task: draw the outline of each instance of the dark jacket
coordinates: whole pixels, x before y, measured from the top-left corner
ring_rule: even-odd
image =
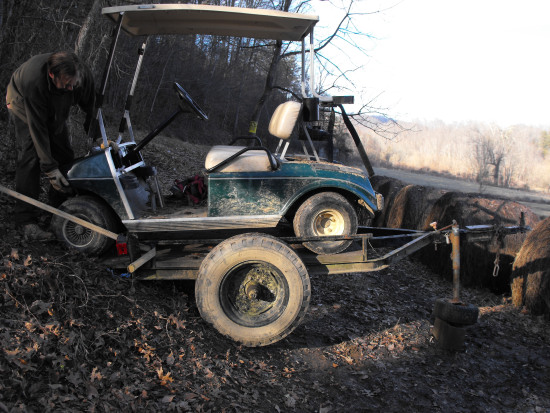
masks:
[[[63,91],[56,88],[48,74],[47,61],[51,53],[47,53],[33,57],[19,67],[13,74],[7,89],[6,102],[9,110],[16,116],[27,123],[40,163],[42,171],[48,172],[58,167],[57,162],[53,159],[50,146],[50,139],[63,132],[66,120],[69,116],[71,106],[78,105],[86,112],[85,130],[90,123],[93,115],[95,96],[95,92],[93,76],[90,70],[86,65],[82,65],[79,85],[72,91]]]

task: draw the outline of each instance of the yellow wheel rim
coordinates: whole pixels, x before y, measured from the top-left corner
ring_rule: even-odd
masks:
[[[340,235],[344,233],[345,227],[345,221],[341,213],[334,209],[326,209],[317,214],[314,220],[313,227],[316,236],[331,236]]]

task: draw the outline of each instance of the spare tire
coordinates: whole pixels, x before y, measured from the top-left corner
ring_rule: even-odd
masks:
[[[203,319],[214,326],[220,333],[249,347],[269,345],[282,339],[292,332],[300,323],[308,309],[311,293],[310,280],[305,266],[300,258],[288,245],[270,235],[249,233],[236,236],[223,241],[211,250],[201,264],[195,286],[195,291],[197,306]]]
[[[479,315],[479,308],[471,304],[466,304],[460,302],[456,303],[444,298],[440,298],[435,301],[433,313],[434,317],[438,318],[453,325],[462,326],[472,325],[476,323]]]

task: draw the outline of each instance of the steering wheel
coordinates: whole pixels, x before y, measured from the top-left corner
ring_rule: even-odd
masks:
[[[204,111],[200,107],[184,89],[175,81],[174,86],[179,99],[178,105],[179,103],[180,108],[183,112],[187,112],[189,108],[202,120],[208,120],[208,117]]]

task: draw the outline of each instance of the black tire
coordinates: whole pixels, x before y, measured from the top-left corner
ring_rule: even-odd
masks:
[[[56,215],[54,215],[51,224],[52,228],[58,239],[69,247],[90,255],[98,255],[104,252],[114,244],[113,240],[98,233],[73,222]],[[83,219],[110,231],[116,232],[117,226],[117,221],[113,211],[102,201],[91,196],[86,195],[68,199],[58,208],[61,210],[77,217]]]
[[[228,239],[217,245],[205,258],[200,267],[195,287],[196,302],[202,318],[213,326],[222,334],[249,347],[269,345],[282,339],[292,332],[301,322],[308,309],[311,293],[310,282],[306,267],[296,253],[288,246],[274,237],[256,233],[239,235]]]
[[[474,325],[477,321],[479,313],[479,308],[471,304],[460,303],[454,303],[447,299],[441,298],[436,300],[434,305],[433,316],[454,325],[463,326]]]
[[[322,192],[308,198],[298,209],[293,220],[293,225],[296,236],[301,237],[336,235],[356,235],[358,224],[357,215],[355,210],[345,197],[337,193],[331,192]],[[313,242],[305,242],[303,245],[310,250],[318,254],[334,254],[344,251],[352,242],[352,240],[343,240],[339,241]]]

